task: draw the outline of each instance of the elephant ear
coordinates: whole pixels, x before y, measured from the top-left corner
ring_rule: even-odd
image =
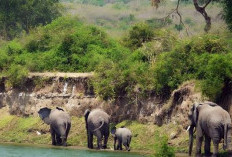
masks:
[[[45,108],[41,108],[38,112],[38,113],[40,117],[45,123],[49,124],[49,116],[51,112],[51,109],[46,107]]]
[[[115,136],[116,130],[118,128],[114,127],[111,129],[111,133],[114,137]]]
[[[195,123],[193,123],[196,127],[197,123],[199,114],[199,107],[203,105],[202,103],[196,103],[195,105],[194,103],[193,110],[193,122]]]

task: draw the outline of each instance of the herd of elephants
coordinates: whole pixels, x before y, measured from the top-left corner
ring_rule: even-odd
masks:
[[[204,138],[204,156],[209,156],[216,157],[220,155],[218,151],[220,142],[223,138],[223,149],[228,151],[228,156],[232,156],[232,140],[232,128],[231,119],[229,113],[221,107],[215,103],[207,101],[199,103],[194,103],[191,108],[188,117],[190,121],[190,125],[187,129],[189,133],[189,154],[191,157],[193,145],[193,135],[196,131],[196,147],[195,156],[198,157],[202,156],[201,151],[201,147]],[[97,149],[106,149],[110,130],[110,117],[108,114],[101,109],[94,109],[91,111],[87,109],[84,114],[86,126],[88,148],[93,149],[93,135],[97,136]],[[50,125],[50,129],[52,140],[52,145],[60,145],[67,146],[67,139],[71,126],[71,120],[69,114],[65,112],[62,108],[56,107],[56,109],[50,109],[46,107],[40,109],[38,113],[40,117],[46,124]],[[122,150],[122,145],[124,145],[127,151],[130,151],[130,144],[132,136],[131,131],[127,128],[123,127],[119,128],[114,127],[111,129],[111,133],[114,138],[114,150]],[[210,150],[210,145],[212,139],[213,145],[213,154]],[[103,146],[102,143],[103,138],[104,139]]]

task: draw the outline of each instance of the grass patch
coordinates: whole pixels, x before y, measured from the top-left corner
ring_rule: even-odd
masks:
[[[0,115],[0,141],[5,142],[25,143],[36,144],[51,144],[51,138],[49,130],[49,126],[45,124],[37,117],[29,117],[25,118],[9,115]],[[163,127],[159,127],[152,124],[142,124],[135,121],[124,121],[116,125],[118,127],[125,126],[131,130],[133,134],[131,145],[131,149],[141,152],[145,154],[154,154],[155,143],[159,142],[160,138],[156,139],[157,138],[157,134],[161,133],[165,135],[169,129],[166,130],[167,126]],[[68,145],[73,146],[87,147],[87,139],[85,127],[85,122],[84,118],[72,117],[72,125],[68,139]],[[110,135],[108,142],[108,147],[113,150],[113,137]],[[94,146],[97,145],[95,136],[94,138]],[[36,131],[43,133],[40,135],[36,135]],[[170,126],[171,130],[176,127]]]

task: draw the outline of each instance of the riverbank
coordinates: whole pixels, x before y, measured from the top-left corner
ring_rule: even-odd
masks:
[[[51,139],[49,131],[49,126],[43,123],[43,121],[38,117],[28,116],[30,117],[20,117],[12,115],[6,112],[7,108],[2,108],[0,111],[0,141],[3,143],[9,143],[26,144],[45,147],[52,147],[51,143]],[[135,121],[124,121],[116,125],[118,126],[116,127],[125,126],[132,130],[133,135],[132,139],[131,146],[132,153],[139,153],[143,155],[150,155],[154,154],[154,150],[156,145],[162,140],[160,137],[166,135],[169,139],[169,144],[175,147],[177,152],[187,152],[188,134],[186,133],[180,137],[178,137],[178,133],[182,132],[178,126],[174,124],[163,125],[162,128],[152,124],[142,124]],[[86,149],[87,142],[86,137],[85,123],[84,118],[79,118],[72,116],[72,125],[68,139],[68,145],[67,149]],[[113,150],[113,139],[111,135],[108,144],[108,151]],[[96,138],[93,143],[96,145]],[[53,147],[55,148],[61,148],[59,147]]]
[[[39,145],[40,146],[35,145],[15,144],[0,144],[0,148],[1,156],[8,157],[16,157],[20,156],[27,157],[31,157],[31,154],[33,154],[33,157],[58,157],[56,156],[62,157],[67,156],[72,157],[81,156],[86,157],[84,156],[93,157],[122,157],[120,156],[127,157],[141,157],[143,156],[137,153],[131,153],[115,151],[101,151],[81,149],[73,149],[61,147],[47,147]]]

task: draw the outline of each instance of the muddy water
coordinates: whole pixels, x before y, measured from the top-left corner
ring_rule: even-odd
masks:
[[[128,152],[123,152],[95,151],[86,150],[70,149],[50,147],[51,148],[38,147],[26,146],[20,145],[4,144],[0,144],[0,156],[3,157],[141,157],[141,155],[136,154]]]

